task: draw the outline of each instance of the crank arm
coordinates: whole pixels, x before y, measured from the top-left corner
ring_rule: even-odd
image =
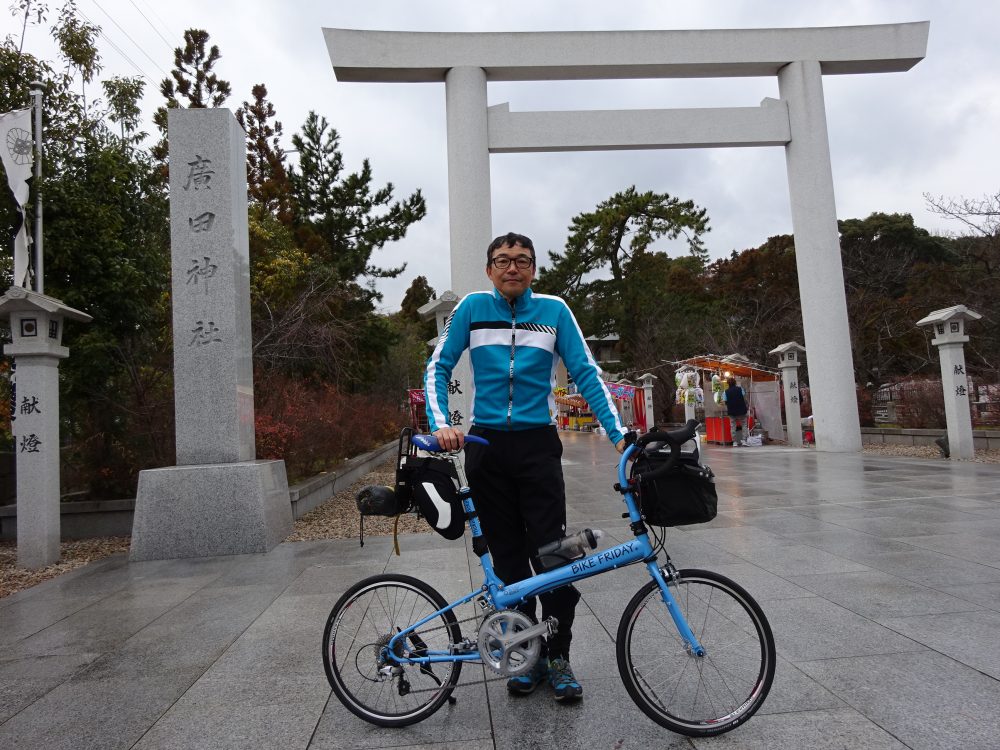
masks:
[[[558,621],[555,617],[550,617],[538,624],[526,629],[507,636],[498,637],[504,649],[509,649],[514,648],[535,637],[552,635],[558,629]]]

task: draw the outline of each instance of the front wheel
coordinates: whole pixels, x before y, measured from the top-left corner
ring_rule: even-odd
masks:
[[[461,661],[450,661],[427,664],[398,665],[388,657],[388,643],[393,636],[448,605],[442,596],[428,584],[410,576],[386,574],[365,579],[352,586],[335,604],[328,618],[323,637],[323,659],[327,676],[334,692],[346,708],[361,718],[379,726],[398,727],[416,723],[432,715],[450,695],[460,676]],[[447,610],[430,620],[408,636],[398,648],[396,657],[423,656],[429,653],[453,653],[452,645],[461,641],[459,626],[452,610]]]
[[[680,570],[675,579],[666,581],[688,624],[705,651],[703,656],[696,655],[682,638],[664,602],[656,581],[650,581],[637,592],[623,612],[617,635],[617,658],[621,677],[631,697],[647,716],[672,731],[689,736],[711,736],[730,731],[751,717],[766,699],[774,674],[776,657],[774,640],[768,622],[757,602],[742,588],[725,577],[705,570]]]

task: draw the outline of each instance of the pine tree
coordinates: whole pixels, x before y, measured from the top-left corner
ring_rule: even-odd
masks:
[[[291,204],[291,184],[288,177],[285,154],[280,142],[283,131],[282,123],[275,119],[276,112],[272,103],[267,98],[268,92],[265,84],[261,83],[254,86],[252,90],[253,102],[244,101],[236,113],[236,118],[247,134],[248,190],[249,200],[275,216],[285,225],[291,225],[293,218],[293,210]]]
[[[189,29],[184,32],[185,48],[175,48],[174,67],[169,76],[161,82],[160,91],[167,101],[166,105],[158,109],[152,119],[163,135],[163,139],[151,149],[155,158],[162,162],[166,161],[168,150],[166,139],[167,127],[167,110],[174,108],[205,108],[222,106],[231,93],[230,83],[218,77],[213,71],[215,65],[222,57],[217,45],[213,45],[206,51],[210,36],[208,32],[200,29]]]
[[[370,299],[382,298],[370,286],[375,278],[395,278],[405,269],[405,265],[385,270],[371,264],[371,255],[387,243],[404,237],[409,226],[426,215],[426,204],[419,189],[402,201],[393,201],[393,183],[373,190],[373,173],[369,161],[365,158],[360,172],[344,175],[343,157],[339,149],[339,135],[324,118],[311,111],[301,133],[294,135],[292,141],[299,154],[299,167],[290,171],[296,214],[296,230],[301,245],[313,256],[332,267],[343,282],[352,282],[361,279],[369,283]]]
[[[573,217],[564,253],[549,253],[550,266],[541,270],[537,285],[538,290],[564,296],[574,309],[584,330],[593,334],[619,333],[626,344],[632,331],[638,330],[640,316],[644,315],[636,285],[653,284],[646,256],[664,248],[652,246],[658,241],[683,239],[692,263],[700,267],[704,262],[705,251],[701,236],[710,229],[705,209],[699,208],[691,201],[682,201],[668,194],[640,193],[633,186],[601,203],[591,212]]]
[[[420,275],[413,280],[404,295],[400,310],[402,317],[413,322],[422,322],[418,309],[436,297],[436,292],[429,284],[426,276]]]
[[[436,299],[436,292],[429,284],[425,276],[420,275],[415,278],[405,293],[401,304],[400,317],[404,320],[408,321],[417,326],[424,341],[433,337],[437,334],[435,319],[422,320],[418,310],[432,300]]]

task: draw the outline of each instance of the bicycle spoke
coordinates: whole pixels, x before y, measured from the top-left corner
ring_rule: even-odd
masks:
[[[702,571],[682,571],[678,578],[668,583],[683,617],[704,650],[704,655],[698,656],[681,638],[666,607],[660,607],[661,593],[655,584],[647,584],[630,603],[620,624],[618,651],[621,672],[630,694],[650,717],[673,730],[694,736],[705,736],[726,731],[747,718],[758,708],[766,693],[773,675],[773,641],[758,609],[754,610],[744,592],[737,594],[735,585],[720,576]],[[663,646],[678,643],[684,647],[680,650]]]
[[[457,682],[461,664],[456,662],[408,664],[406,658],[434,653],[448,653],[454,615],[448,610],[429,620],[420,630],[400,635],[408,627],[430,616],[444,606],[439,594],[415,579],[389,574],[375,577],[371,585],[358,584],[355,592],[346,594],[331,613],[325,636],[324,658],[333,688],[345,706],[366,720],[387,725],[401,725],[417,721],[437,709]],[[383,661],[382,654],[394,636],[397,644],[392,651],[403,660],[400,665],[391,659]]]

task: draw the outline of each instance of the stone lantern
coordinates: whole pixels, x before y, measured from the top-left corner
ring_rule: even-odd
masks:
[[[642,374],[638,379],[642,386],[644,401],[644,411],[646,430],[649,431],[655,423],[653,400],[653,381],[659,378],[651,373]]]
[[[961,304],[933,312],[917,322],[917,326],[930,326],[935,336],[930,342],[938,347],[939,352],[946,417],[950,457],[954,459],[973,459],[974,449],[969,401],[969,387],[964,355],[964,343],[970,341],[964,330],[966,321],[979,320],[982,316]]]
[[[449,316],[459,302],[458,296],[453,292],[449,290],[444,292],[441,296],[424,304],[417,311],[423,320],[428,320],[432,318],[435,320],[438,337],[442,333]],[[428,345],[432,346],[436,345],[437,337],[428,341]]]
[[[778,356],[783,386],[784,400],[789,445],[799,447],[803,446],[799,392],[798,383],[798,369],[806,349],[794,341],[783,344],[770,351],[769,354]]]
[[[68,357],[70,351],[61,344],[64,320],[91,321],[92,317],[48,296],[14,285],[0,299],[0,318],[9,320],[12,342],[4,347],[5,354],[13,357],[16,377],[12,385],[11,417],[17,476],[17,565],[26,568],[39,568],[58,561],[60,536],[59,389],[58,369],[59,361]]]

